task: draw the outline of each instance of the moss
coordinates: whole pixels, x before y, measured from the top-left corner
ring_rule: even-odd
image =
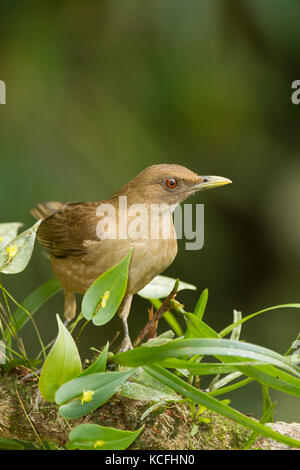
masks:
[[[143,432],[133,444],[130,449],[164,450],[215,449],[241,449],[246,441],[250,431],[228,419],[209,411],[201,415],[209,423],[195,422],[186,403],[171,404],[153,412],[142,422],[141,417],[150,404],[144,402],[132,400],[116,395],[107,403],[92,413],[79,419],[73,420],[68,422],[59,415],[57,406],[40,399],[38,409],[35,406],[36,396],[38,389],[36,378],[24,381],[12,374],[1,377],[0,386],[0,437],[13,438],[36,443],[40,440],[54,443],[60,447],[68,441],[69,428],[82,423],[94,423],[119,429],[136,430],[144,423],[145,427]],[[17,386],[18,396],[16,392]]]

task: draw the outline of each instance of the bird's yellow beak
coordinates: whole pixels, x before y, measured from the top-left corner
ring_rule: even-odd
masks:
[[[201,181],[200,182],[194,185],[193,185],[191,189],[196,190],[203,190],[210,189],[225,185],[232,183],[230,179],[222,177],[216,176],[202,176],[200,177]]]

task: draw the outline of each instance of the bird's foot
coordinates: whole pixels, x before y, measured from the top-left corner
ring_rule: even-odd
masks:
[[[129,336],[125,336],[118,351],[118,353],[125,352],[125,351],[133,349],[133,346],[131,340]]]
[[[28,374],[23,377],[22,376],[22,380],[27,380],[27,379],[39,376],[41,373],[41,369],[40,369],[36,371]]]
[[[39,404],[41,399],[41,395],[39,389],[37,389],[36,395],[35,397],[34,406],[37,411],[39,410]]]

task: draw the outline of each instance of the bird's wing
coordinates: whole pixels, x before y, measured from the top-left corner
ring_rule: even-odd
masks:
[[[97,224],[99,220],[96,216],[96,212],[99,202],[93,202],[89,203],[74,203],[66,204],[62,210],[59,210],[42,221],[37,233],[37,237],[41,244],[54,256],[59,257],[80,256],[88,252],[88,247],[85,242],[86,240],[99,241],[96,232]]]
[[[38,206],[30,211],[31,213],[37,220],[46,218],[58,211],[63,209],[66,205],[66,204],[60,202],[54,201],[46,201],[48,202],[39,203]]]

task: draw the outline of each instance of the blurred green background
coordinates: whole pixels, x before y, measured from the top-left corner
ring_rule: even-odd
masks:
[[[178,297],[188,310],[192,310],[202,289],[208,287],[210,294],[205,320],[214,328],[220,330],[231,322],[233,308],[239,309],[245,315],[266,307],[282,303],[300,301],[299,282],[300,240],[299,204],[300,192],[299,131],[300,108],[291,103],[291,82],[300,78],[299,46],[300,42],[300,3],[292,0],[150,0],[108,0],[102,1],[2,2],[0,20],[1,60],[0,77],[7,85],[7,104],[0,106],[1,169],[0,176],[1,222],[22,221],[28,228],[34,222],[28,211],[39,202],[47,200],[76,201],[100,200],[109,196],[146,166],[156,163],[180,163],[201,174],[215,174],[231,178],[235,182],[230,187],[197,195],[197,202],[205,204],[205,246],[200,252],[186,251],[182,240],[177,258],[166,274],[197,285],[199,292],[182,292]],[[299,327],[299,310],[286,309],[267,313],[243,326],[242,338],[284,353],[296,337]],[[37,244],[30,266],[21,275],[4,277],[5,286],[20,300],[53,275],[48,261]],[[90,355],[89,346],[101,347],[120,327],[119,319],[115,318],[103,328],[89,326],[82,334],[79,346],[83,357]],[[63,297],[59,295],[42,308],[35,318],[46,344],[56,335],[55,312],[63,312]],[[261,407],[260,387],[254,385],[232,394],[231,404],[244,412],[258,415]],[[272,398],[278,400],[276,419],[295,421],[300,419],[299,401],[272,391]],[[147,301],[136,298],[128,321],[133,338],[147,320]],[[40,347],[31,324],[24,329],[23,338],[28,354],[36,354]]]

